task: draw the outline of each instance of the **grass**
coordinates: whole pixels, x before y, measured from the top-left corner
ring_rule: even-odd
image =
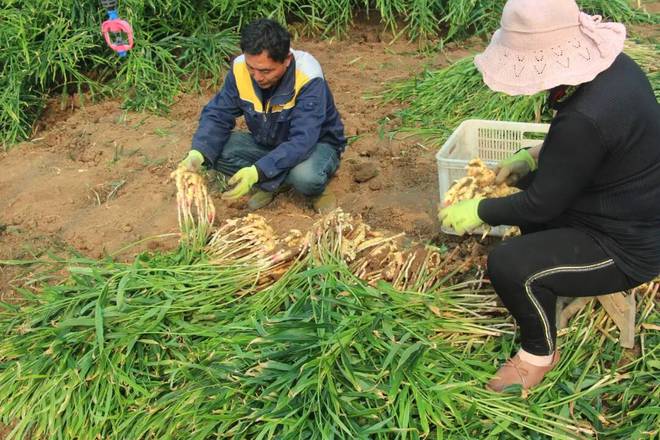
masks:
[[[477,290],[475,282],[446,281],[427,291],[399,290],[383,281],[370,285],[357,278],[343,261],[347,239],[317,225],[311,250],[276,280],[267,277],[271,237],[264,230],[239,221],[223,226],[203,252],[191,253],[184,248],[166,254],[142,254],[131,263],[77,257],[54,262],[53,271],[66,269],[63,281],[38,273],[22,290],[24,303],[0,307],[0,421],[14,424],[9,438],[237,438],[241,439],[292,438],[456,439],[477,438],[501,439],[650,438],[657,433],[657,371],[659,362],[657,294],[639,292],[640,354],[632,357],[612,339],[612,325],[601,310],[586,309],[575,318],[569,332],[559,340],[563,361],[541,386],[522,398],[519,393],[495,394],[484,390],[483,384],[513,349],[513,326],[487,286]]]
[[[170,0],[158,2],[150,0],[128,0],[119,2],[119,14],[132,23],[137,44],[126,59],[120,59],[106,46],[99,31],[100,24],[106,17],[98,2],[76,2],[69,0],[9,0],[0,4],[0,15],[3,24],[0,28],[0,131],[0,140],[4,149],[31,136],[34,124],[51,96],[86,93],[93,97],[115,96],[121,98],[126,109],[165,112],[178,94],[218,84],[231,54],[237,51],[237,30],[254,18],[266,16],[288,23],[307,34],[329,36],[345,33],[359,9],[380,17],[382,23],[396,32],[421,41],[448,41],[489,34],[496,27],[503,1],[469,0],[452,1],[408,0],[308,0],[301,2],[277,0],[235,2],[227,0]],[[630,7],[624,0],[581,0],[581,4],[589,11],[601,11],[609,18],[626,22],[650,22],[658,20]]]
[[[105,44],[99,31],[105,13],[96,2],[73,2],[66,0],[26,0],[4,2],[0,8],[3,25],[0,29],[0,42],[4,50],[0,53],[0,107],[0,138],[5,150],[11,145],[30,136],[34,124],[50,96],[59,94],[86,93],[92,96],[122,96],[124,108],[136,110],[165,111],[179,92],[200,87],[200,78],[208,79],[217,84],[222,74],[222,68],[231,53],[235,53],[237,39],[232,22],[205,12],[197,13],[190,2],[120,2],[121,14],[132,21],[138,44],[125,60],[119,59]]]
[[[398,118],[396,132],[418,135],[430,145],[440,146],[454,129],[465,119],[484,119],[529,122],[548,122],[552,116],[550,109],[545,107],[546,93],[529,96],[514,97],[491,91],[483,82],[481,75],[473,64],[473,55],[458,61],[446,68],[433,71],[426,71],[418,77],[389,85],[383,94],[377,97],[387,102],[403,102],[407,107],[397,113]],[[655,93],[656,97],[660,97],[660,70],[658,66],[658,46],[637,44],[629,41],[626,46],[625,52],[638,62],[647,73]]]

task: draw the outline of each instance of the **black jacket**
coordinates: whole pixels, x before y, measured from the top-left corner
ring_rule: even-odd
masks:
[[[637,64],[625,54],[620,54],[611,66],[590,82],[580,86],[571,97],[556,106],[557,112],[541,150],[538,169],[533,175],[528,189],[504,198],[483,200],[479,206],[479,217],[490,225],[508,224],[513,225],[547,224],[553,227],[573,227],[584,231],[594,237],[622,270],[633,279],[644,283],[660,274],[660,108],[647,78]]]

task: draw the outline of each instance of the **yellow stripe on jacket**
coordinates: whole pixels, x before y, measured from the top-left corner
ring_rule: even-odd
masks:
[[[280,105],[276,105],[265,109],[275,113],[293,108],[296,102],[296,98],[303,87],[311,80],[318,77],[323,78],[323,74],[319,63],[313,56],[303,51],[291,50],[296,62],[295,81],[292,97],[288,102]],[[260,113],[264,113],[264,107],[255,90],[255,86],[250,76],[245,59],[244,55],[241,55],[235,59],[232,68],[236,83],[240,99],[251,104],[256,112]]]

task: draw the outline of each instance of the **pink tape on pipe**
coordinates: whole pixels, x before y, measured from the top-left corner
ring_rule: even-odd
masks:
[[[131,25],[126,21],[119,19],[114,19],[108,20],[102,23],[101,30],[104,36],[106,42],[115,52],[125,52],[129,50],[133,47],[134,40],[133,39],[133,33]],[[128,35],[128,44],[117,44],[110,39],[110,33],[119,33],[120,31]]]

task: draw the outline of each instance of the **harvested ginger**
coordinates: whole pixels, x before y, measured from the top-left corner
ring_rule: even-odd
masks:
[[[490,198],[507,196],[519,190],[503,183],[499,185],[495,183],[496,174],[490,169],[478,158],[470,160],[466,167],[467,175],[457,180],[445,194],[444,205],[449,206],[456,202],[479,197]]]
[[[208,193],[207,187],[202,176],[183,167],[179,167],[170,174],[170,178],[175,180],[177,191],[177,208],[179,225],[182,235],[182,240],[201,245],[205,243],[210,231],[215,218],[215,207]]]
[[[470,160],[466,167],[467,175],[454,182],[445,195],[444,202],[444,206],[449,206],[459,201],[466,200],[478,197],[489,198],[503,197],[519,191],[518,189],[507,185],[505,183],[495,184],[496,173],[490,169],[478,158]],[[515,227],[508,227],[503,234],[503,238],[518,235],[520,234],[519,228]],[[486,226],[483,232],[483,238],[490,232],[491,228]]]

